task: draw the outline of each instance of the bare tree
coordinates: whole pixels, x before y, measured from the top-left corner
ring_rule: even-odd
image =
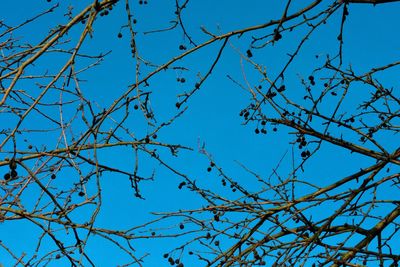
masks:
[[[170,23],[152,28],[141,25],[138,7],[163,5],[146,1],[112,0],[53,3],[48,0],[37,13],[16,23],[9,21],[11,15],[4,15],[0,23],[0,115],[2,126],[0,133],[0,169],[4,176],[0,186],[0,218],[2,231],[18,223],[21,230],[34,228],[28,243],[30,251],[20,251],[8,240],[0,241],[0,252],[17,266],[45,266],[51,264],[78,266],[97,266],[99,253],[89,252],[92,240],[104,240],[125,258],[120,264],[146,266],[146,258],[153,257],[181,267],[187,262],[203,266],[397,266],[400,259],[399,190],[400,147],[398,142],[400,102],[398,85],[388,78],[397,72],[400,61],[396,58],[383,64],[359,67],[352,65],[352,55],[346,52],[346,28],[353,6],[368,6],[370,11],[378,4],[398,6],[397,1],[341,1],[284,1],[272,4],[274,17],[257,24],[228,30],[209,28],[184,22],[194,11],[189,0],[173,2],[172,10],[163,10]],[[228,170],[216,160],[218,151],[208,151],[206,143],[188,144],[180,141],[185,134],[174,139],[163,133],[172,130],[193,104],[192,98],[204,89],[219,65],[224,66],[224,55],[228,50],[239,58],[241,63],[240,75],[230,73],[231,69],[224,69],[224,79],[247,94],[249,100],[246,106],[236,108],[250,137],[271,134],[288,141],[286,154],[275,157],[276,165],[267,176],[237,161],[241,174]],[[132,216],[129,226],[116,229],[99,223],[107,198],[103,198],[107,174],[117,174],[129,181],[132,197],[146,206],[145,188],[156,182],[157,177],[151,168],[166,170],[180,180],[176,194],[187,191],[200,198],[197,208],[182,207],[175,211],[152,212],[153,219],[143,221]],[[208,162],[204,170],[217,179],[205,183],[176,163],[182,153],[200,154],[199,165]],[[307,179],[316,167],[339,169],[351,159],[352,171],[342,176]],[[167,238],[175,241],[160,256],[138,250],[138,244],[151,240],[158,244]],[[176,86],[161,97],[175,102],[167,108],[156,101],[157,87],[162,79],[176,79]],[[334,42],[326,44],[313,38],[327,25],[332,25]],[[121,47],[106,47],[97,37],[110,32]],[[113,71],[101,69],[119,48],[131,56],[112,60]],[[319,60],[310,63],[310,73],[297,73],[296,66],[303,60],[315,57]],[[279,56],[280,64],[271,69],[262,56],[272,52]],[[161,44],[167,38],[172,39],[178,53],[166,51]],[[116,32],[107,26],[109,17],[123,19]],[[332,163],[322,158],[327,153],[347,153],[347,157],[340,156]],[[124,155],[120,165],[109,158],[112,153]],[[95,80],[107,76],[108,85]],[[196,56],[208,59],[196,65]],[[149,54],[146,45],[158,47]],[[302,52],[311,46],[316,54]],[[398,25],[386,25],[396,31]]]

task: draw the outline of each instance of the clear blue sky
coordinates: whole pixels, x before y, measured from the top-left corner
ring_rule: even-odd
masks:
[[[187,112],[170,126],[160,131],[158,140],[167,143],[177,143],[194,148],[192,152],[182,151],[178,158],[170,157],[164,152],[167,162],[191,177],[195,177],[200,185],[217,190],[231,197],[236,196],[220,186],[220,179],[214,171],[209,174],[206,170],[210,162],[198,151],[198,145],[203,143],[218,165],[236,179],[254,190],[253,178],[239,166],[238,161],[262,176],[268,176],[285,154],[280,170],[283,175],[290,173],[292,147],[287,143],[295,139],[291,130],[280,127],[276,133],[272,133],[272,126],[267,127],[267,135],[254,135],[255,123],[244,124],[238,113],[250,103],[251,95],[228,79],[227,74],[243,85],[246,81],[253,86],[260,84],[260,77],[249,64],[242,61],[239,51],[244,54],[250,46],[251,34],[246,34],[238,38],[232,37],[218,64],[205,84],[183,107],[188,107]],[[128,179],[124,176],[107,173],[102,176],[104,202],[96,226],[122,229],[141,224],[153,218],[149,213],[200,207],[205,204],[199,197],[187,190],[176,190],[181,179],[149,158],[143,157],[140,162],[140,172],[145,177],[155,173],[155,181],[141,183],[141,192],[146,200],[135,199]],[[107,108],[135,79],[135,66],[130,54],[127,28],[122,29],[122,39],[117,37],[121,27],[126,24],[125,3],[121,0],[107,16],[101,17],[95,23],[93,38],[89,38],[81,50],[92,55],[112,51],[102,63],[82,75],[87,81],[81,83],[81,88],[89,99]],[[394,3],[374,7],[370,5],[350,5],[344,32],[344,65],[351,65],[355,71],[365,71],[372,67],[388,63],[399,57],[400,40],[398,34],[400,4]],[[284,6],[278,1],[197,1],[191,0],[182,15],[186,29],[198,44],[210,39],[199,28],[204,27],[212,33],[219,34],[242,28],[260,24],[280,17]],[[145,35],[144,32],[167,27],[174,18],[174,1],[157,1],[149,0],[147,5],[139,5],[138,1],[130,1],[138,32],[136,41],[140,56],[159,65],[182,52],[178,48],[180,44],[191,46],[180,30]],[[166,121],[176,113],[177,95],[190,89],[198,81],[197,74],[204,75],[213,60],[221,43],[217,43],[203,49],[175,64],[188,69],[165,72],[150,79],[151,103],[158,122]],[[288,70],[284,81],[293,99],[302,99],[301,78],[307,78],[315,68],[322,65],[327,54],[334,55],[338,48],[337,38],[340,28],[341,10],[312,35],[297,59]],[[300,178],[323,185],[374,162],[368,158],[352,155],[347,151],[324,144],[318,154],[307,163],[305,171]],[[269,74],[274,78],[288,59],[287,53],[293,52],[304,32],[300,30],[283,36],[282,41],[263,50],[253,50],[254,61],[265,66]],[[72,5],[74,15],[92,1],[60,1],[60,7],[53,13],[45,16],[30,26],[14,32],[14,36],[35,44],[48,34],[49,29],[67,21],[63,15],[68,5]],[[16,251],[19,256],[23,251],[31,255],[37,240],[33,237],[38,230],[20,221],[13,221],[0,224],[0,239]],[[23,1],[3,1],[0,13],[0,21],[14,26],[59,1]],[[168,266],[161,255],[178,245],[183,239],[152,239],[133,242],[139,256],[147,251],[152,254],[145,258],[144,266]],[[94,236],[88,245],[88,252],[95,260],[96,266],[115,266],[124,262],[124,256],[114,257],[119,250]],[[117,148],[99,154],[100,161],[128,171],[133,171],[133,154],[131,149]],[[148,126],[139,111],[131,111],[136,112],[127,124],[139,139],[153,129]],[[36,134],[29,140],[36,145],[43,144],[53,147],[57,141],[56,135],[52,137]],[[47,57],[38,63],[39,70],[59,66],[58,58]],[[398,86],[398,75],[393,71],[382,79],[388,87]],[[14,262],[0,247],[0,263],[10,267]],[[48,127],[38,118],[34,117],[25,126]],[[357,97],[355,93],[342,108],[352,110]],[[64,173],[56,182],[61,183],[69,179],[78,179],[71,173]],[[294,1],[293,10],[312,1]],[[191,257],[184,255],[185,266],[194,266]],[[80,28],[68,35],[75,43]],[[9,118],[0,114],[1,125],[10,123]],[[397,144],[390,144],[392,137],[387,139],[386,147],[390,151]],[[142,73],[143,78],[151,69],[143,66]],[[185,84],[176,83],[176,78],[186,78]],[[296,150],[296,162],[300,161],[300,151]],[[34,86],[30,82],[25,82],[18,86]],[[62,266],[58,261],[47,266]],[[57,117],[56,111],[49,111],[53,115]],[[0,157],[7,157],[3,152]],[[35,191],[30,197],[35,198]]]

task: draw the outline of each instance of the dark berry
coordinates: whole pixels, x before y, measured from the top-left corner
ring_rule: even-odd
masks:
[[[251,58],[253,55],[251,51],[252,50],[248,50],[246,51],[247,57]]]
[[[256,135],[257,134],[261,133],[260,132],[260,131],[257,127],[255,130]]]
[[[57,176],[53,173],[52,175],[51,173],[51,179],[55,179],[56,177]]]
[[[186,185],[186,182],[181,182],[178,186],[179,189],[183,189],[181,188]]]
[[[11,172],[11,176],[12,178],[16,178],[18,175],[17,171],[14,169],[12,169]]]
[[[179,227],[181,230],[184,229],[184,225],[182,224],[180,224]]]
[[[138,105],[134,105],[134,109],[136,110],[140,107]]]
[[[207,170],[207,172],[211,172],[212,168],[210,167],[208,167]]]
[[[4,173],[4,180],[9,180],[11,177],[10,173],[6,173],[5,175]]]
[[[275,30],[274,39],[274,41],[277,41],[281,39],[282,37],[282,36],[279,31]]]
[[[122,38],[122,33],[118,33],[118,38]]]
[[[82,197],[86,194],[82,191],[81,191],[77,194],[81,197]]]

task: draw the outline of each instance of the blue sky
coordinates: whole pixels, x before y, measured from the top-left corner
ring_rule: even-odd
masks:
[[[279,170],[284,177],[290,173],[293,160],[299,164],[301,151],[295,149],[296,157],[292,159],[292,145],[287,144],[295,139],[293,130],[278,126],[278,132],[272,132],[273,125],[267,125],[267,135],[254,135],[256,123],[243,124],[243,118],[239,116],[240,111],[250,103],[251,95],[230,80],[227,75],[242,84],[249,83],[252,87],[261,84],[261,77],[243,57],[250,46],[252,33],[247,33],[240,37],[231,38],[217,65],[202,87],[182,108],[188,107],[187,111],[172,124],[159,132],[157,141],[193,147],[193,151],[181,151],[178,157],[168,156],[168,151],[159,151],[172,166],[191,177],[195,177],[199,184],[225,194],[230,198],[236,195],[222,188],[220,178],[215,171],[207,172],[209,160],[197,150],[203,143],[218,165],[238,181],[256,191],[258,186],[250,175],[239,166],[238,161],[260,175],[267,177],[283,157],[283,162]],[[145,200],[135,199],[127,176],[106,173],[101,177],[104,203],[96,225],[118,229],[140,224],[154,218],[149,212],[161,212],[197,208],[205,204],[199,197],[187,190],[176,190],[181,179],[149,157],[141,156],[140,161],[140,173],[144,176],[155,174],[155,180],[141,183],[141,192]],[[123,0],[119,2],[108,16],[100,17],[95,23],[93,37],[87,39],[81,51],[94,55],[111,51],[101,64],[83,73],[82,78],[86,80],[80,84],[85,95],[99,111],[108,106],[135,81],[135,63],[130,54],[128,28],[120,28],[127,23]],[[398,36],[398,3],[374,6],[350,4],[348,17],[344,29],[343,66],[351,66],[357,73],[398,60],[400,43]],[[260,24],[280,17],[284,6],[277,1],[190,1],[182,16],[186,29],[198,45],[210,38],[199,29],[203,27],[214,34],[222,34],[233,30]],[[171,58],[180,54],[179,45],[191,46],[180,30],[149,34],[143,32],[167,27],[174,18],[174,1],[151,1],[146,5],[139,5],[137,1],[130,1],[137,24],[136,43],[141,56],[156,64],[162,64]],[[198,75],[204,75],[214,59],[222,42],[217,42],[178,62],[173,66],[183,66],[188,70],[172,70],[159,73],[150,79],[151,104],[158,122],[167,121],[178,112],[174,104],[179,100],[178,95],[193,88],[198,79]],[[341,11],[338,11],[322,26],[313,33],[285,74],[285,83],[292,98],[301,101],[303,93],[300,79],[307,79],[313,70],[324,63],[327,55],[334,55],[338,49],[337,37],[340,29]],[[323,186],[338,178],[375,163],[371,159],[356,155],[324,143],[317,154],[307,162],[301,178]],[[268,73],[274,78],[288,59],[288,54],[294,51],[307,28],[302,28],[283,35],[282,40],[264,49],[253,49],[253,61],[266,67]],[[60,1],[60,7],[31,25],[16,31],[12,34],[23,42],[37,43],[48,34],[49,29],[67,21],[63,15],[68,5],[72,5],[74,15],[92,1]],[[19,221],[11,221],[0,224],[0,238],[19,254],[23,252],[32,253],[36,239],[31,237],[37,232],[34,226]],[[14,25],[59,2],[21,0],[2,3],[0,18],[5,24]],[[152,239],[133,242],[138,254],[148,252],[152,253],[145,260],[144,266],[163,266],[162,254],[179,245],[182,239],[178,238],[172,240]],[[95,260],[96,266],[115,266],[124,262],[124,256],[120,256],[117,249],[94,236],[87,245],[88,252]],[[132,172],[135,156],[130,148],[115,148],[99,153],[99,161]],[[140,111],[134,111],[126,124],[140,140],[154,129],[147,124]],[[33,73],[58,68],[63,57],[57,54],[40,59]],[[29,142],[39,146],[45,143],[49,148],[55,145],[59,133],[45,135],[39,133],[29,136]],[[368,91],[360,84],[359,91],[355,91],[343,104],[343,112],[354,110],[354,103]],[[73,172],[64,171],[55,182],[63,185],[78,181]],[[388,87],[397,86],[398,73],[394,70],[386,73],[382,80]],[[23,127],[45,128],[49,127],[38,117],[33,116]],[[381,141],[389,151],[397,147],[394,136],[389,136]],[[15,262],[0,248],[0,263],[10,267]],[[79,26],[66,37],[74,43],[83,26]],[[13,118],[0,115],[0,124],[13,124]],[[312,1],[295,1],[290,12]],[[93,60],[77,61],[77,69],[90,64]],[[184,255],[185,266],[195,266],[191,258]],[[142,66],[142,78],[152,71],[150,67]],[[18,84],[21,88],[34,85],[28,80]],[[35,197],[38,192],[33,189],[24,200],[29,202],[29,197]],[[58,117],[57,110],[48,110],[50,116]],[[330,111],[332,103],[328,100],[324,108]],[[58,94],[48,94],[49,101],[56,98]],[[185,78],[186,83],[177,83],[176,78]],[[316,75],[319,87],[324,83]],[[260,31],[254,34],[260,36],[267,32]],[[58,261],[47,266],[60,266]],[[73,112],[73,108],[65,111],[67,115]],[[84,213],[73,215],[79,219]],[[5,158],[7,154],[2,152],[0,157]],[[110,122],[103,127],[113,127]],[[116,37],[120,31],[123,38]],[[78,123],[76,130],[83,126]]]

